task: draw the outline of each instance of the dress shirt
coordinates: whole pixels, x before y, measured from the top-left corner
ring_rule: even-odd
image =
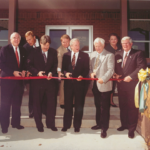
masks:
[[[42,53],[45,53],[46,59],[48,56],[48,51],[44,52],[42,50]]]
[[[37,38],[36,41],[34,45],[33,46],[34,49],[36,47],[34,46],[39,47],[39,43]]]
[[[19,64],[20,62],[20,54],[19,47],[17,47],[17,49],[19,60]],[[12,45],[15,53],[16,50],[16,47]]]
[[[131,50],[131,49],[127,52],[124,51],[123,55],[122,66],[123,68],[123,64],[126,53],[127,53],[127,58],[129,54]]]
[[[79,52],[76,52],[75,55],[75,66],[78,58]],[[75,52],[71,51],[71,63],[72,61],[72,60],[74,53]]]

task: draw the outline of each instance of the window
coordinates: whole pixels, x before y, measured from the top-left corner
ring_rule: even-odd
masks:
[[[78,38],[80,42],[80,50],[85,52],[87,53],[89,53],[93,52],[93,26],[75,25],[46,25],[45,30],[45,34],[50,36],[51,38],[51,47],[55,49],[56,49],[61,45],[60,38],[63,34],[67,34],[71,37],[69,38]]]

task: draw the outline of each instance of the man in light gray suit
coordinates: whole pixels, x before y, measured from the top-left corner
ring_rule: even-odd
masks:
[[[93,130],[102,129],[101,133],[101,137],[104,138],[107,136],[107,131],[109,126],[110,108],[110,96],[112,88],[112,81],[109,81],[109,79],[113,76],[114,70],[114,61],[115,63],[114,55],[104,49],[105,44],[105,40],[101,38],[96,38],[94,41],[95,50],[92,54],[91,52],[90,61],[90,74],[91,78],[98,78],[98,80],[93,82],[93,89],[92,89],[94,96],[94,100],[96,108],[96,121],[97,125],[92,127]]]

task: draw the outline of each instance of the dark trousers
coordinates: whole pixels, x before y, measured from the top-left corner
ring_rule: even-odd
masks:
[[[110,110],[110,97],[111,91],[107,92],[100,92],[97,87],[96,82],[95,80],[94,83],[93,88],[92,90],[94,95],[94,99],[96,110],[96,124],[100,126],[101,126],[102,130],[103,130],[107,131],[109,127]]]
[[[1,121],[1,125],[2,129],[8,129],[10,121],[10,110],[12,105],[12,114],[11,125],[15,126],[19,126],[20,124],[21,109],[20,111],[22,101],[23,91],[23,83],[18,81],[16,82],[18,83],[9,81],[8,82],[3,80],[1,86],[1,104],[0,109]],[[13,84],[14,84],[14,86],[10,85]]]
[[[135,107],[134,98],[134,91],[123,91],[118,89],[119,99],[120,114],[121,124],[122,126],[129,129],[129,132],[134,132],[136,128],[138,119],[138,108]]]
[[[85,89],[84,84],[78,83],[79,82],[83,82],[81,81],[75,81],[73,82],[72,80],[72,84],[68,84],[64,83],[64,94],[65,100],[64,98],[65,106],[63,121],[63,124],[64,128],[69,128],[71,127],[73,111],[73,106],[72,108],[73,101],[73,97],[75,97],[75,108],[73,124],[74,128],[80,128],[82,123],[83,111],[84,104],[85,98]],[[70,80],[69,82],[71,83]]]
[[[38,87],[40,86],[36,87],[35,85],[34,91],[33,94],[34,92],[33,99],[33,107],[34,117],[36,124],[36,126],[39,130],[39,128],[43,128],[42,117],[42,106],[44,101],[45,95],[46,97],[46,108],[45,106],[46,112],[45,110],[46,116],[46,125],[48,128],[53,127],[55,126],[55,122],[56,106],[56,100],[55,102],[56,98],[55,93],[56,91],[55,84],[50,85],[52,86],[44,86]],[[50,84],[54,81],[50,80],[51,81],[47,83]]]
[[[29,82],[29,101],[28,105],[29,109],[29,113],[32,113],[33,111],[33,88],[34,88],[31,80],[29,80],[28,84]]]

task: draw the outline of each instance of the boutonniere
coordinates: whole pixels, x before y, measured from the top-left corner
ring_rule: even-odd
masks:
[[[79,59],[81,59],[80,56]]]
[[[117,60],[117,64],[118,63],[122,62],[122,59],[118,59],[120,60]]]

